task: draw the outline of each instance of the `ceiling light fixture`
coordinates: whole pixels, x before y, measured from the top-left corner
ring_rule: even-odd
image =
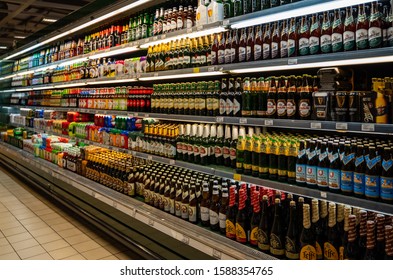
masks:
[[[53,23],[57,21],[57,19],[48,18],[44,18],[43,17],[42,22]]]
[[[16,39],[24,39],[27,37],[25,36],[19,36],[17,35],[13,37]]]

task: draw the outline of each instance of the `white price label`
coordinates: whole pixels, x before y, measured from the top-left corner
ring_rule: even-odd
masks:
[[[95,114],[99,114],[99,111],[97,110],[96,109]]]
[[[229,20],[227,19],[223,21],[223,26],[225,26],[229,25]]]
[[[174,165],[175,164],[175,160],[170,160],[169,163],[170,165]]]
[[[108,147],[109,150],[113,150],[113,147],[111,146]]]
[[[154,36],[153,39],[153,41],[157,41],[158,40],[158,36]]]
[[[116,208],[117,208],[117,202],[115,201],[113,201],[113,207]]]
[[[320,195],[322,198],[327,198],[327,192],[321,192]]]
[[[317,122],[311,122],[311,126],[310,124],[311,129],[321,129],[321,123]]]
[[[197,31],[199,31],[203,30],[203,26],[197,26]]]
[[[135,217],[136,215],[136,211],[133,207],[132,209],[131,207],[130,212],[131,217]]]
[[[162,34],[164,35],[161,35],[161,39],[165,39],[166,38],[166,34]]]
[[[192,28],[187,28],[187,33],[192,33]]]
[[[150,154],[147,158],[148,160],[152,160],[153,158]]]
[[[96,193],[93,191],[92,190],[91,196],[95,198],[96,197]]]
[[[336,123],[336,129],[339,130],[347,130],[348,128],[348,124],[346,123]]]
[[[158,77],[160,75],[158,73],[154,73],[154,77]]]
[[[290,58],[289,60],[288,58],[288,65],[297,65],[298,64],[298,60],[294,58]]]
[[[188,236],[184,235],[182,235],[181,240],[181,241],[187,245],[188,245],[190,240]]]
[[[375,125],[373,124],[362,124],[361,129],[362,131],[366,131],[371,132],[375,131]]]
[[[138,113],[134,113],[134,116],[137,117],[140,115]]]
[[[240,118],[239,121],[240,124],[247,124],[247,118]]]
[[[274,121],[273,123],[273,120],[265,120],[265,126],[269,126],[273,125]]]
[[[208,67],[208,72],[214,72],[215,71],[215,67],[214,66],[212,67]]]
[[[221,123],[224,122],[224,117],[217,117],[216,120],[217,123]]]
[[[150,219],[148,221],[149,226],[152,226],[153,228],[154,224],[154,220]]]
[[[145,38],[145,43],[148,43],[149,42],[149,38],[147,38],[146,40]]]
[[[222,253],[220,251],[213,248],[213,255],[212,253],[213,257],[214,257],[218,259],[221,259],[222,257]]]

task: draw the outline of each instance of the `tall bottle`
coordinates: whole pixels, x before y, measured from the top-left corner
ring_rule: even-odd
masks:
[[[334,12],[334,16],[332,26],[332,52],[339,52],[343,50],[343,36],[344,28],[341,15],[340,10],[336,9]]]
[[[351,51],[356,49],[356,37],[355,39],[356,26],[354,18],[352,12],[352,7],[347,7],[346,10],[346,15],[344,23],[343,42],[343,47],[344,51]]]
[[[236,169],[237,167],[236,162],[237,154],[237,150],[238,132],[238,128],[237,126],[233,126],[232,129],[232,139],[230,143],[230,152],[229,150],[230,156],[230,166],[232,169]]]
[[[300,260],[316,260],[317,258],[317,254],[315,246],[316,238],[311,226],[310,213],[310,205],[308,204],[304,204],[303,207],[303,228],[300,237]]]
[[[365,173],[365,196],[367,199],[374,200],[378,200],[380,196],[380,180],[379,176],[381,168],[381,156],[376,154],[376,149],[374,146],[370,146],[369,149],[369,154],[367,162],[367,165]]]
[[[263,37],[262,52],[262,58],[263,60],[270,59],[271,57],[271,35],[270,24],[265,24],[264,27]]]
[[[246,55],[247,39],[246,28],[242,28],[244,29],[241,29],[241,34],[238,49],[238,62],[245,62],[246,60]]]
[[[232,50],[231,47],[233,39],[232,37],[232,33],[231,31],[227,31],[225,45],[225,49],[224,53],[225,59],[225,64],[229,64],[232,63],[232,53],[231,55]]]
[[[250,223],[250,244],[253,246],[258,246],[258,232],[261,216],[261,211],[259,197],[259,191],[253,191],[252,195],[251,196],[251,203],[253,210]]]
[[[327,146],[326,142],[323,142],[321,147],[321,151],[320,151],[318,164],[317,169],[317,185],[320,190],[327,191],[328,189],[328,176],[329,160],[328,155]]]
[[[317,169],[318,161],[319,159],[317,155],[317,151],[316,142],[312,140],[312,141],[308,142],[310,143],[306,168],[306,183],[307,187],[312,188],[316,188],[317,186]]]
[[[230,151],[230,144],[232,139],[231,134],[231,127],[230,125],[226,125],[225,128],[225,138],[223,144],[223,165],[229,167],[231,166]]]
[[[229,190],[229,205],[226,214],[226,237],[230,239],[236,239],[236,226],[235,228],[237,212],[236,199],[236,185],[232,185]]]
[[[310,53],[309,42],[310,33],[308,21],[306,16],[303,16],[301,20],[300,28],[299,33],[299,40],[298,44],[299,48],[299,55],[302,56],[307,55]]]
[[[210,158],[210,145],[209,141],[210,125],[209,126],[208,124],[204,126],[203,131],[203,137],[201,141],[199,149],[200,157],[200,163],[203,165],[207,165],[211,163]]]
[[[367,238],[366,249],[363,260],[376,260],[376,251],[375,244],[376,246],[375,237],[375,222],[371,220],[368,220],[367,223]]]
[[[387,147],[384,147],[382,159],[382,169],[380,179],[380,194],[381,200],[387,203],[393,203],[393,164],[392,153],[391,148]]]
[[[321,31],[321,52],[324,53],[330,53],[332,50],[332,37],[331,39],[332,33],[332,26],[329,13],[326,10],[323,15],[323,19]]]
[[[209,214],[211,201],[210,200],[209,184],[206,182],[204,182],[203,185],[202,200],[200,204],[201,222],[202,226],[209,227],[210,225],[210,218]]]
[[[228,85],[227,80],[225,77],[223,80],[222,78],[221,85],[220,101],[219,110],[219,115],[221,116],[225,116],[226,114],[226,104],[228,96]]]
[[[370,48],[377,48],[382,47],[383,40],[382,33],[382,23],[379,10],[378,7],[378,3],[379,2],[376,1],[372,2],[371,16],[370,14],[370,16],[368,33],[369,45]]]
[[[316,238],[315,248],[316,250],[316,259],[319,259],[317,260],[323,259],[323,247],[326,240],[325,235],[324,228],[321,221],[319,213],[319,203],[317,199],[313,199],[312,202],[312,228],[315,234]]]
[[[286,101],[287,93],[287,82],[286,77],[282,76],[281,76],[279,80],[279,86],[277,92],[277,117],[281,119],[286,118],[287,116],[287,99]]]
[[[277,104],[276,100],[277,96],[276,97],[277,91],[276,81],[275,77],[271,77],[270,82],[269,90],[267,94],[267,108],[266,117],[271,118],[276,118],[277,110]]]
[[[356,45],[357,50],[367,49],[369,46],[369,41],[368,34],[369,24],[365,10],[365,4],[363,4],[358,6],[358,15],[356,23],[356,33],[355,37]]]
[[[255,43],[254,38],[254,29],[251,25],[251,27],[249,27],[248,32],[246,48],[246,61],[254,61],[254,47]]]
[[[280,47],[279,45],[280,53],[280,58],[284,58],[288,57],[288,32],[289,34],[288,27],[288,20],[283,20],[282,23],[282,27],[280,35]]]
[[[253,141],[253,133],[254,135],[253,127],[249,127],[248,130],[248,134],[246,135],[244,153],[244,174],[247,175],[251,175],[252,173],[252,161]]]
[[[242,174],[243,172],[244,174],[244,156],[246,137],[245,129],[244,127],[240,127],[239,132],[236,151],[236,173]]]
[[[297,56],[298,50],[298,45],[299,47],[298,40],[298,34],[296,26],[296,20],[295,18],[291,18],[290,21],[290,23],[288,31],[288,57],[293,57]]]
[[[220,36],[220,38],[218,46],[217,63],[217,64],[222,65],[220,64],[225,64],[225,49],[226,35],[228,34],[224,33],[221,33]]]
[[[299,151],[297,156],[296,167],[296,184],[300,186],[305,186],[306,184],[306,175],[307,157],[306,150],[307,148],[305,144],[306,143],[304,140],[300,140],[299,143]]]
[[[217,130],[217,136],[215,144],[214,153],[215,157],[215,161],[214,161],[216,165],[223,165],[223,152],[224,136],[223,125],[218,125]]]
[[[319,19],[317,14],[313,14],[311,19],[310,32],[309,44],[310,50],[310,54],[316,54],[320,53],[320,49],[321,31],[321,27]]]
[[[356,148],[356,155],[354,165],[353,182],[354,180],[354,195],[358,197],[364,197],[365,189],[365,178],[366,162],[364,156],[364,146],[362,145],[357,145]]]
[[[262,38],[263,33],[262,26],[258,25],[256,28],[255,36],[254,51],[253,57],[255,61],[263,59],[262,58],[262,54],[263,40],[263,36]]]
[[[280,42],[280,30],[279,28],[277,20],[275,23],[274,21],[271,41],[271,57],[272,59],[279,58],[280,56],[280,48],[279,50]]]
[[[353,194],[354,187],[353,174],[354,172],[355,152],[350,143],[346,143],[345,146],[345,153],[342,159],[341,174],[341,190],[343,194],[349,195]]]
[[[337,225],[336,220],[336,207],[335,203],[329,203],[329,215],[328,230],[327,239],[324,244],[324,259],[327,260],[338,260],[339,254],[338,255],[338,251],[340,244],[340,237],[338,233]]]
[[[235,89],[235,82],[234,78],[229,78],[227,88],[227,94],[225,102],[225,108],[223,116],[233,116],[234,111],[234,107]],[[223,92],[223,90],[224,86],[222,84],[222,88],[221,92]]]
[[[284,258],[285,254],[285,234],[283,231],[281,218],[282,220],[281,213],[281,203],[279,198],[276,198],[275,201],[274,208],[275,210],[273,223],[269,238],[270,240],[270,253],[275,257],[280,259]]]
[[[341,177],[341,166],[339,154],[339,147],[338,143],[333,143],[333,148],[329,166],[329,177],[328,181],[329,189],[332,192],[336,192],[336,193],[340,191],[340,187],[341,183],[340,181]]]
[[[231,63],[235,63],[239,62],[239,43],[238,30],[234,28],[233,33],[231,45]]]
[[[209,210],[209,214],[210,226],[211,230],[216,231],[220,230],[219,215],[219,210],[220,206],[219,202],[220,202],[219,192],[218,185],[218,181],[214,181],[213,186],[212,196]]]
[[[235,91],[233,103],[233,116],[236,117],[240,117],[242,112],[241,111],[243,101],[242,98],[242,81],[240,77],[237,77],[235,81]]]
[[[215,33],[213,38],[213,42],[211,48],[211,65],[216,65],[218,64],[219,48],[219,43],[218,34]]]
[[[270,247],[269,234],[270,230],[269,219],[269,215],[268,197],[267,195],[263,195],[262,199],[262,203],[261,216],[260,223],[258,229],[258,248],[262,251],[266,253],[270,252]]]
[[[229,196],[228,191],[227,184],[223,182],[222,185],[222,190],[221,197],[219,203],[219,212],[218,216],[219,222],[219,227],[220,233],[225,235],[226,233],[226,226],[227,214],[229,207]]]
[[[249,239],[250,229],[250,224],[246,207],[247,194],[245,189],[240,189],[239,192],[239,203],[238,210],[236,218],[236,241],[240,243],[247,243]]]
[[[296,260],[298,260],[300,251],[299,245],[300,245],[298,241],[299,239],[298,227],[297,222],[297,215],[296,202],[294,201],[290,201],[290,218],[289,222],[288,229],[285,239],[285,255],[287,259]]]
[[[311,92],[310,88],[311,86],[309,83],[308,79],[308,75],[304,74],[302,77],[302,85],[300,91],[300,98],[298,107],[299,109],[299,115],[300,119],[304,120],[306,119],[310,119],[311,115]]]

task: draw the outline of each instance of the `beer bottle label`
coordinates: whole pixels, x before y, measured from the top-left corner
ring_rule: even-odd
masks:
[[[212,210],[209,210],[209,215],[210,223],[211,225],[215,225],[219,223],[219,220],[218,213]]]
[[[391,46],[389,47],[393,46],[393,27],[389,27],[387,30],[387,36],[388,46]]]
[[[277,256],[284,256],[285,254],[285,250],[283,246],[283,244],[281,244],[281,241],[279,237],[273,233],[271,233],[270,236],[270,253]]]
[[[278,116],[287,116],[287,115],[286,108],[287,110],[286,104],[286,100],[284,99],[278,99],[277,104],[277,112]]]
[[[276,112],[276,103],[274,99],[268,99],[267,102],[267,115],[270,116],[274,115]]]
[[[382,42],[382,29],[379,27],[370,27],[368,31],[368,35],[369,43],[370,48],[373,48],[381,46]]]
[[[175,214],[175,203],[174,199],[170,199],[170,212],[171,214]]]
[[[363,161],[364,163],[365,158],[364,160],[364,156],[359,156],[361,157],[357,157],[355,160],[355,167],[358,167]]]
[[[287,236],[285,240],[285,254],[288,259],[298,260],[299,258],[299,254],[300,253],[296,252],[296,246],[293,240]]]
[[[371,170],[380,160],[380,156],[378,156],[372,159],[367,159],[366,157],[366,162],[368,163],[366,163],[369,170]]]
[[[332,51],[335,52],[341,51],[343,48],[343,37],[341,33],[333,33],[332,36]]]
[[[306,181],[306,165],[304,164],[296,164],[296,182],[299,183],[305,183]]]
[[[246,58],[246,48],[244,47],[239,47],[239,62],[244,62]]]
[[[246,49],[246,60],[249,61],[251,60],[252,49],[251,46],[247,46]]]
[[[380,195],[380,180],[379,176],[375,175],[370,175],[366,174],[365,177],[365,193],[366,197],[378,199]]]
[[[224,159],[228,159],[230,156],[230,148],[225,146],[223,148],[223,157]]]
[[[296,44],[295,40],[292,39],[288,39],[288,57],[290,57],[294,55],[296,55]]]
[[[310,36],[309,40],[310,54],[316,54],[318,53],[320,48],[320,44],[319,37],[314,36]]]
[[[325,34],[321,36],[321,52],[324,53],[330,53],[332,50],[332,44],[331,35]]]
[[[335,190],[339,190],[340,188],[340,178],[341,178],[340,174],[340,170],[338,169],[330,169],[329,167],[329,180],[328,178],[329,189]]]
[[[227,115],[227,116],[231,114],[234,109],[234,105],[231,99],[229,98],[226,99],[226,100],[224,113],[222,113]],[[240,108],[240,103],[239,106]]]
[[[341,190],[344,192],[353,192],[354,187],[353,180],[353,172],[351,171],[346,171],[342,170],[341,173]]]
[[[225,62],[225,50],[221,49],[218,51],[218,64],[224,64]]]
[[[181,208],[181,216],[183,219],[187,219],[189,218],[188,214],[189,216],[188,206],[189,208],[188,204],[184,203],[182,203],[180,204]]]
[[[258,227],[255,227],[251,229],[250,236],[250,244],[255,245],[259,244],[258,243]]]
[[[368,44],[368,31],[365,29],[359,29],[357,30],[356,31],[356,45],[358,49],[363,49],[367,48]]]
[[[279,46],[277,42],[272,42],[271,45],[271,57],[274,58],[278,57]]]
[[[243,227],[238,223],[236,223],[236,241],[243,243],[246,243],[247,241],[247,235]]]
[[[328,188],[328,168],[324,167],[318,167],[317,170],[317,183],[318,187],[324,188]]]
[[[218,217],[219,221],[219,227],[222,228],[226,228],[226,214],[222,213],[219,213]]]
[[[233,115],[236,116],[237,116],[237,115],[241,108],[239,101],[235,98],[233,102]]]
[[[231,50],[232,49],[228,48],[224,50],[226,51],[224,53],[225,59],[225,64],[230,64],[231,62]]]
[[[317,255],[315,247],[311,245],[306,245],[302,247],[300,253],[300,260],[314,260],[318,259],[316,257]]]
[[[299,41],[299,54],[303,56],[304,55],[308,55],[309,53],[309,39],[307,38],[300,38]]]
[[[306,180],[307,184],[312,185],[318,184],[317,183],[317,167],[315,166],[307,166],[306,175]]]
[[[346,31],[343,33],[344,51],[346,51],[353,50],[355,46],[355,33],[352,31]]]
[[[380,180],[380,195],[383,200],[393,201],[393,178],[391,177],[382,177],[381,175]]]
[[[254,60],[260,60],[262,55],[262,46],[258,44],[255,44],[254,47]]]
[[[364,173],[360,173],[354,172],[353,178],[354,182],[354,193],[358,195],[364,195],[365,191],[365,177]]]
[[[209,219],[209,208],[205,207],[201,207],[200,209],[201,213],[201,220],[204,221],[209,221],[210,217]]]
[[[283,40],[281,40],[280,43],[280,57],[283,58],[284,58],[288,57],[288,42]]]
[[[263,251],[266,251],[270,249],[270,245],[268,236],[266,232],[261,229],[258,229],[258,248]]]
[[[296,112],[296,107],[294,99],[288,99],[287,102],[286,106],[288,107],[286,109],[287,115],[288,118],[294,116]]]
[[[224,116],[226,113],[226,99],[222,97],[220,99],[219,112],[221,116]]]
[[[189,206],[188,209],[188,220],[191,222],[196,222],[197,220],[197,211],[196,206]]]
[[[229,154],[230,152],[230,159],[232,160],[236,160],[236,148],[230,148]]]
[[[200,146],[199,149],[199,153],[201,158],[204,157],[206,157],[208,154],[208,147]]]
[[[270,56],[270,44],[264,43],[263,44],[263,59],[268,59]]]
[[[338,260],[338,254],[337,250],[331,243],[327,242],[325,242],[324,245],[324,259],[327,260]]]
[[[226,223],[226,236],[227,238],[234,239],[236,236],[236,231],[235,226],[232,221],[227,219],[225,225]]]
[[[310,109],[311,109],[310,105],[310,101],[307,99],[301,99],[299,103],[299,111],[300,117],[308,117],[310,114]]]
[[[316,242],[316,247],[315,245],[316,253],[317,256],[316,257],[318,260],[323,259],[323,252],[321,246],[317,240]]]

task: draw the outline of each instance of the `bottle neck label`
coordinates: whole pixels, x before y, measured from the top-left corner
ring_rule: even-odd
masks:
[[[338,252],[336,248],[330,243],[329,242],[325,242],[324,245],[324,259],[327,260],[338,260]]]
[[[344,155],[342,160],[344,165],[346,165],[355,158],[355,154],[353,153],[350,154],[345,156]]]
[[[315,247],[311,245],[306,245],[302,247],[300,253],[300,260],[316,260],[317,253]]]
[[[391,159],[389,160],[383,160],[382,162],[382,166],[385,171],[387,171],[391,168],[393,164],[393,160]]]

